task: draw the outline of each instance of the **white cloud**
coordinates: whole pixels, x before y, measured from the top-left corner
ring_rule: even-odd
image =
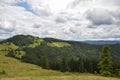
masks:
[[[112,25],[110,24],[114,23],[113,17],[112,16],[108,10],[101,9],[97,8],[99,9],[90,10],[92,11],[88,10],[86,13],[87,20],[88,18],[91,22],[92,21],[93,24],[98,25],[105,25],[103,24]]]
[[[80,40],[93,39],[97,39],[120,40],[120,26],[119,28],[120,22],[120,7],[119,5],[120,1],[118,0],[0,0],[0,38],[7,38],[14,35],[21,34],[29,34],[41,37],[51,37],[69,40]],[[34,11],[36,14],[28,10],[27,9],[25,5],[20,5],[22,6],[13,5],[20,2],[24,2],[28,4],[29,4],[30,9]],[[87,19],[86,17],[87,15]]]

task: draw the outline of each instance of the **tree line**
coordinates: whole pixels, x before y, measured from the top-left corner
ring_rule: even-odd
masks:
[[[68,59],[65,57],[62,58],[60,63],[55,62],[54,64],[50,64],[46,56],[44,55],[43,59],[43,63],[42,67],[45,69],[54,69],[59,70],[63,72],[78,72],[83,73],[87,72],[92,73],[98,73],[105,76],[120,75],[118,70],[118,73],[117,70],[119,68],[120,70],[120,64],[119,67],[118,66],[119,65],[115,66],[114,67],[115,63],[113,62],[112,61],[110,52],[110,48],[109,45],[104,45],[102,49],[101,55],[100,56],[100,60],[94,59],[88,59],[84,57],[84,59],[82,56],[77,59],[74,58]]]
[[[120,64],[116,63],[111,59],[110,46],[108,45],[104,45],[101,52],[100,57],[101,58],[89,58],[85,56],[82,55],[78,57],[70,56],[72,57],[66,57],[64,56],[60,57],[57,61],[57,59],[53,61],[48,57],[50,55],[47,55],[44,51],[45,47],[44,45],[41,47],[44,47],[41,52],[43,52],[43,53],[36,55],[32,53],[31,53],[27,54],[21,58],[21,62],[22,61],[35,64],[40,66],[44,69],[49,69],[58,70],[64,72],[75,72],[86,73],[84,72],[93,73],[98,73],[105,76],[118,75],[120,76],[120,71],[119,73],[120,65]],[[10,51],[7,55],[8,56],[14,57],[14,54],[13,56],[14,51]],[[30,49],[23,50],[26,51],[30,51]],[[55,55],[52,55],[52,58],[54,58],[53,56]],[[32,48],[31,51],[32,52]],[[38,51],[37,49],[36,51]],[[89,57],[91,57],[90,55]]]

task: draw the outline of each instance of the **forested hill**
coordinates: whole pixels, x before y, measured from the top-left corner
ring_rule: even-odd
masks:
[[[99,58],[99,54],[101,53],[101,49],[102,45],[98,45],[90,44],[83,42],[71,41],[67,41],[58,39],[50,38],[40,38],[29,35],[17,35],[13,37],[12,37],[1,42],[0,43],[0,44],[5,45],[10,45],[5,49],[10,48],[8,49],[12,48],[11,49],[16,47],[17,50],[20,49],[24,51],[25,53],[30,55],[31,54],[36,54],[40,55],[45,53],[45,54],[49,56],[48,57],[52,58],[51,57],[55,56],[55,58],[58,57],[62,56],[65,57],[69,57],[69,56],[73,57],[77,57],[82,56],[90,58],[97,58],[95,57]],[[109,45],[111,46],[111,51],[112,57],[118,61],[120,61],[120,57],[119,59],[120,53],[120,44],[113,44]]]
[[[62,59],[66,59],[66,61],[70,61],[71,60],[76,61],[80,58],[81,59],[83,59],[83,61],[93,61],[93,64],[98,62],[97,61],[99,60],[101,51],[102,45],[98,45],[90,44],[84,42],[68,41],[61,40],[52,38],[40,38],[29,35],[17,35],[15,36],[0,42],[0,54],[16,58],[21,60],[22,61],[35,64],[38,65],[43,66],[42,62],[43,60],[43,58],[47,58],[47,59],[49,63],[49,67],[53,69],[59,69],[60,61],[61,63]],[[110,45],[111,51],[112,60],[116,62],[116,63],[120,63],[120,44],[112,44]],[[85,63],[88,64],[83,66],[88,66],[89,63],[91,64],[92,63],[88,62]],[[97,65],[96,63],[95,65]]]

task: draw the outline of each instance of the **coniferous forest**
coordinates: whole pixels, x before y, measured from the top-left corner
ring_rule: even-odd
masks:
[[[119,59],[120,53],[120,44],[104,45],[95,45],[82,42],[68,41],[61,40],[57,39],[49,38],[44,38],[42,39],[28,35],[29,36],[19,35],[18,35],[3,41],[1,42],[0,43],[0,44],[13,45],[13,44],[17,46],[17,48],[15,49],[11,47],[2,49],[3,52],[7,52],[4,54],[9,57],[13,57],[22,61],[23,62],[25,62],[38,65],[42,67],[44,69],[48,69],[57,70],[63,72],[74,72],[85,73],[89,73],[100,74],[106,76],[120,76],[120,71],[119,73],[120,65],[120,57]]]

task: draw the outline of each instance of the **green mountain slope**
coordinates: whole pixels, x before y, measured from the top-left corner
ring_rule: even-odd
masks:
[[[28,49],[33,49],[32,53],[33,52],[35,55],[35,53],[37,54],[41,54],[41,51],[43,54],[43,52],[47,54],[48,56],[48,54],[54,56],[54,54],[57,56],[73,56],[78,57],[82,55],[82,56],[89,57],[95,57],[99,58],[99,54],[101,53],[101,49],[102,45],[97,45],[89,44],[82,42],[71,41],[67,41],[51,38],[45,38],[41,39],[37,37],[34,37],[30,35],[24,36],[26,35],[18,35],[16,36],[15,36],[6,40],[2,41],[0,44],[0,49],[1,47],[0,51],[4,50],[2,49],[12,48],[13,50],[17,49],[27,52],[29,55],[30,53],[26,51],[30,50]],[[120,44],[113,44],[109,46],[111,47],[111,52],[113,59],[115,59],[120,62],[120,58],[117,56],[120,56]],[[38,49],[39,53],[35,51]],[[6,45],[7,44],[9,45]],[[50,49],[52,50],[49,50]],[[4,54],[4,51],[3,52]],[[58,53],[60,54],[57,54]]]
[[[47,57],[50,68],[60,70],[61,68],[59,67],[61,64],[62,59],[65,58],[68,60],[66,61],[70,61],[72,58],[76,60],[75,61],[79,59],[80,58],[85,59],[83,60],[85,63],[85,67],[89,68],[88,65],[90,66],[94,64],[93,68],[95,68],[94,66],[98,67],[97,66],[97,64],[100,58],[100,56],[102,45],[97,45],[89,44],[82,42],[71,41],[67,41],[51,38],[43,38],[43,39],[29,35],[17,35],[13,37],[12,37],[1,42],[0,43],[0,55],[4,55],[16,58],[21,60],[21,61],[30,63],[35,64],[41,66],[42,66],[43,61],[43,57],[45,56]],[[120,65],[120,57],[119,59],[120,53],[120,44],[113,44],[109,46],[111,47],[111,52],[112,60],[118,65]],[[85,62],[86,60],[87,62],[87,63]],[[91,62],[92,60],[92,64]],[[97,69],[96,70],[97,72]]]

